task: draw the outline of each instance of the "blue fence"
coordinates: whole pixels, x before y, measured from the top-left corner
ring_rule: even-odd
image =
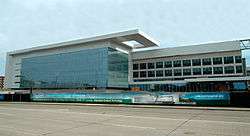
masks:
[[[4,99],[4,94],[0,94],[0,101],[3,101]]]
[[[34,101],[45,101],[64,102],[84,102],[109,103],[133,103],[133,99],[135,96],[139,96],[145,93],[135,93],[127,92],[125,93],[44,93],[32,94],[31,99]]]
[[[60,102],[77,102],[100,103],[117,103],[132,104],[136,103],[151,104],[160,104],[165,103],[180,104],[184,104],[207,105],[229,105],[230,103],[230,94],[225,92],[185,92],[181,93],[161,92],[123,92],[121,93],[42,93],[32,94],[31,98],[33,101],[37,101]]]
[[[187,103],[193,103],[199,105],[229,105],[230,103],[230,94],[226,92],[192,92],[188,93],[184,93],[180,95],[179,100],[180,102]]]

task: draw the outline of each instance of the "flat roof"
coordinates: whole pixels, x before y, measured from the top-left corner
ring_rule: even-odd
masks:
[[[87,38],[69,41],[59,43],[51,44],[43,46],[34,47],[25,49],[8,52],[11,55],[17,54],[21,54],[35,51],[40,50],[44,50],[48,49],[57,48],[68,46],[71,46],[79,44],[92,42],[103,41],[112,41],[117,42],[132,49],[143,48],[158,46],[159,46],[159,43],[155,40],[146,34],[141,31],[137,29],[133,29],[135,30],[131,30],[113,33]],[[131,44],[127,44],[126,42],[130,42],[131,41],[136,43],[131,46]]]
[[[232,51],[236,51],[241,50],[240,41],[224,41],[226,42],[221,42],[202,44],[196,45],[182,46],[166,48],[156,49],[152,50],[136,51],[132,53],[132,58],[135,59],[143,59],[161,57],[180,56],[196,54],[212,53],[221,52]]]

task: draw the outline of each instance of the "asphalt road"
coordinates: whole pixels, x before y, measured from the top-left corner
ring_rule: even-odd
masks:
[[[10,103],[0,103],[0,136],[194,136],[250,136],[250,111],[232,111],[210,110],[175,109],[147,108],[115,107],[87,106],[57,105],[22,104]]]

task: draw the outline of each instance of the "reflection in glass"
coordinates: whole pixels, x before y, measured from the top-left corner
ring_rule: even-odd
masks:
[[[23,88],[83,88],[98,87],[96,88],[117,87],[128,87],[128,55],[126,54],[110,48],[98,48],[96,49],[90,49],[73,52],[56,54],[22,59],[21,72],[21,80],[20,87]]]

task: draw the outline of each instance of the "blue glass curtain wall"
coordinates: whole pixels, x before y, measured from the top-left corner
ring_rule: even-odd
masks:
[[[21,74],[21,78],[20,87],[23,88],[86,88],[91,88],[95,87],[100,88],[105,88],[109,85],[114,86],[124,86],[128,87],[127,74],[124,73],[127,73],[128,69],[127,63],[128,59],[126,55],[110,48],[97,48],[95,49],[90,49],[74,52],[57,54],[27,58],[22,59]],[[119,83],[115,84],[116,79]]]
[[[108,87],[115,87],[124,88],[128,88],[128,54],[121,52],[111,48],[109,48],[108,53]]]

